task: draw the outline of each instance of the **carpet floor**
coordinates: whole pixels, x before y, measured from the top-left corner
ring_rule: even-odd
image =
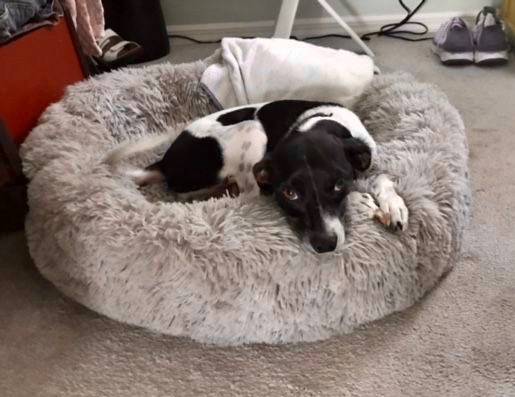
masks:
[[[473,183],[473,219],[467,231],[463,259],[433,292],[412,308],[369,325],[351,334],[316,343],[279,346],[260,345],[226,348],[201,345],[188,339],[158,335],[106,319],[65,298],[38,274],[28,254],[23,233],[0,234],[0,397],[41,396],[225,396],[348,396],[371,397],[425,396],[515,397],[515,154],[515,62],[498,68],[444,67],[431,55],[428,42],[412,43],[382,38],[371,41],[382,71],[407,70],[421,80],[435,83],[445,91],[463,116],[468,132]],[[209,45],[177,45],[173,43],[169,58],[174,62],[187,62],[207,55],[216,47]],[[318,43],[335,47],[347,46],[348,41],[326,39]]]

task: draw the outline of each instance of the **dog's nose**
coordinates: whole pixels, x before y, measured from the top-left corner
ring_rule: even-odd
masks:
[[[338,243],[338,239],[336,234],[329,234],[331,235],[323,234],[316,234],[311,236],[310,242],[314,250],[318,253],[323,253],[327,252],[334,251]]]

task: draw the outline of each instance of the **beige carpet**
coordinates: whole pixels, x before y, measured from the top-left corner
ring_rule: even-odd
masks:
[[[462,113],[469,133],[474,194],[474,217],[467,234],[464,258],[455,270],[422,302],[403,313],[391,316],[352,334],[317,343],[282,346],[252,346],[229,348],[204,346],[188,340],[152,334],[107,320],[62,297],[52,286],[38,275],[30,261],[22,233],[0,236],[0,397],[39,396],[352,396],[366,397],[433,396],[486,397],[515,396],[515,68],[515,63],[503,68],[483,69],[472,66],[461,68],[446,68],[438,64],[429,53],[429,43],[412,44],[388,39],[377,39],[371,43],[384,70],[402,69],[413,72],[418,78],[439,84]],[[208,54],[213,46],[174,48],[171,56],[174,61],[188,61]],[[340,45],[341,41],[326,41],[325,44]]]

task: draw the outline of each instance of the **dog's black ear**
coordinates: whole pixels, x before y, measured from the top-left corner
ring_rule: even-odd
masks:
[[[355,169],[359,171],[363,171],[367,170],[370,166],[371,162],[371,155],[372,155],[370,147],[362,140],[357,138],[350,138],[345,140],[345,151],[352,165]]]
[[[270,158],[265,157],[259,162],[254,165],[253,169],[253,173],[256,181],[258,185],[263,191],[268,192],[272,192],[272,163]]]

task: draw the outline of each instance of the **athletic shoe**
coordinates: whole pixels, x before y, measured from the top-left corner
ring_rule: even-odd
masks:
[[[485,7],[478,15],[476,19],[476,24],[473,33],[475,45],[475,63],[479,65],[505,64],[508,60],[508,41],[501,22],[498,17],[495,8],[491,7]]]
[[[474,62],[474,46],[472,33],[464,20],[458,17],[454,17],[449,20],[440,26],[433,39],[433,51],[440,59],[445,64],[469,64]]]

